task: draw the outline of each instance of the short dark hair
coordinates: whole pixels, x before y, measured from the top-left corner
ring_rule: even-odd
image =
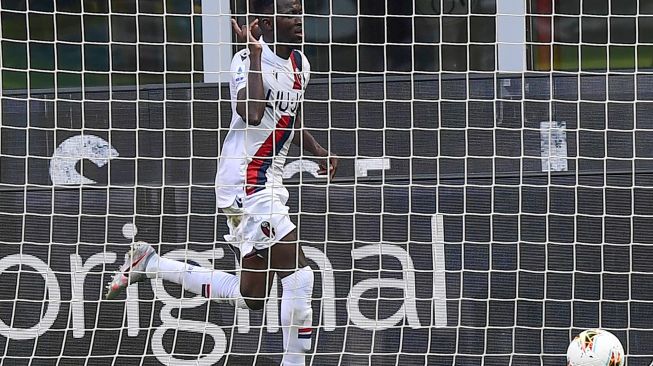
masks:
[[[275,0],[251,0],[250,5],[250,11],[256,14],[273,14],[274,10]]]

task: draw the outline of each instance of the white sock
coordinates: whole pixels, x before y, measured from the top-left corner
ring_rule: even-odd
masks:
[[[314,278],[313,271],[308,266],[298,270],[292,274],[281,279],[283,290],[281,306],[281,321],[283,333],[284,356],[281,364],[284,366],[305,365],[305,353],[309,352],[311,348],[312,322],[312,311],[311,302]]]
[[[146,270],[148,278],[158,277],[181,285],[183,289],[202,296],[215,300],[229,303],[236,307],[246,309],[248,308],[240,293],[240,281],[237,276],[217,270],[211,270],[155,255],[147,263]]]

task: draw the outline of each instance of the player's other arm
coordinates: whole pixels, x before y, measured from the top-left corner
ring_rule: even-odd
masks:
[[[328,156],[328,151],[319,144],[309,131],[300,127],[297,127],[300,123],[297,121],[296,126],[297,130],[293,137],[292,143],[306,151],[315,156],[322,157]]]
[[[299,110],[297,114],[295,126],[297,130],[293,137],[292,143],[316,157],[329,158],[320,163],[320,167],[319,174],[326,174],[328,170],[331,179],[334,176],[338,165],[338,158],[335,154],[330,154],[328,150],[321,146],[310,132],[302,127],[301,120],[301,114]]]
[[[258,25],[258,19],[256,19],[248,25],[239,26],[237,22],[232,19],[232,25],[237,38],[241,42],[247,42],[249,51],[249,68],[247,74],[247,79],[246,86],[238,90],[237,99],[236,111],[247,124],[256,126],[260,124],[262,118],[265,111],[265,100],[264,89],[261,70],[261,64],[262,46],[256,37],[261,34]]]

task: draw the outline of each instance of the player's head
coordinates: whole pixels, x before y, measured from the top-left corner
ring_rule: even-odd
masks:
[[[273,40],[279,43],[292,44],[301,43],[303,39],[302,10],[301,0],[251,0],[251,11],[259,16],[259,26],[266,40]]]

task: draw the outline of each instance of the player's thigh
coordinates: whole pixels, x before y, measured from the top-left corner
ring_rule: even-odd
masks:
[[[301,248],[301,246],[297,239],[296,230],[293,230],[270,248],[270,268],[276,272],[282,278],[307,265],[307,261]]]
[[[241,247],[241,253],[247,253],[243,258],[243,267],[245,278],[241,283],[241,287],[246,287],[245,291],[263,297],[268,294],[272,278],[266,271],[270,270],[277,273],[280,279],[300,268],[306,267],[306,260],[297,239],[296,227],[290,218],[289,210],[284,200],[279,196],[266,191],[246,198],[242,203],[246,214],[243,224],[244,241]]]
[[[293,230],[278,242],[263,250],[256,250],[244,256],[242,260],[241,271],[241,293],[260,298],[266,297],[271,287],[274,272],[282,278],[292,273],[298,269],[308,265],[307,261],[300,245],[297,239],[296,231]]]
[[[262,258],[257,255],[250,255],[243,258],[241,262],[240,287],[240,291],[248,306],[251,309],[257,310],[263,307],[265,299],[268,295],[271,287],[274,273],[268,269],[268,263],[267,258]]]

